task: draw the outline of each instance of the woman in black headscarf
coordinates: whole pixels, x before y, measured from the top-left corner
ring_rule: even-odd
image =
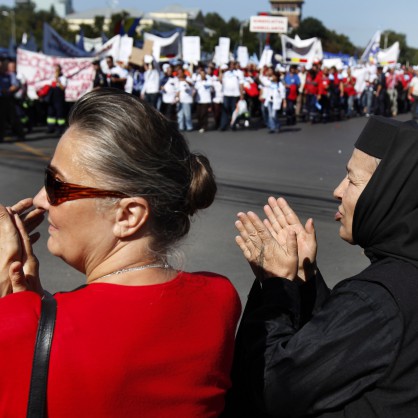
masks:
[[[315,264],[316,244],[313,224],[311,218],[304,227],[284,199],[270,199],[265,211],[268,219],[263,222],[252,212],[238,214],[236,225],[240,233],[236,240],[257,276],[249,297],[237,337],[233,385],[225,415],[239,417],[365,417],[410,418],[418,415],[418,256],[418,126],[413,121],[404,123],[377,117],[370,119],[357,141],[347,168],[347,175],[333,193],[340,203],[335,219],[340,222],[340,236],[348,242],[363,247],[372,264],[359,274],[341,282],[329,293]]]

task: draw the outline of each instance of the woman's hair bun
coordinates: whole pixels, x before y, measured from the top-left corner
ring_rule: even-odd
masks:
[[[216,194],[217,188],[214,175],[208,159],[204,155],[191,153],[189,158],[190,162],[191,178],[189,189],[187,196],[188,209],[189,215],[193,215],[198,210],[209,207],[213,202]]]

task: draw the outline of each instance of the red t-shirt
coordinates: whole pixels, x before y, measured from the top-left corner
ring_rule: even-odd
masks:
[[[356,94],[355,86],[356,80],[354,77],[350,77],[350,78],[347,77],[343,79],[344,93],[348,96],[355,96]]]
[[[180,418],[217,417],[223,409],[225,392],[229,387],[235,330],[240,314],[240,302],[236,290],[226,278],[210,273],[182,273],[168,283],[146,286],[127,286],[99,283],[91,284],[68,293],[57,293],[57,319],[51,353],[48,383],[47,410],[49,418],[131,418],[136,417],[157,418]],[[34,345],[40,309],[40,297],[33,292],[22,292],[0,299],[0,417],[25,418]]]
[[[320,70],[318,73],[313,76],[312,76],[311,72],[308,72],[306,78],[304,90],[306,94],[314,94],[314,95],[318,94],[318,87],[321,82],[322,78],[322,73]]]
[[[322,75],[321,82],[319,83],[318,88],[318,94],[321,95],[327,95],[328,93],[330,82],[329,77],[323,74]]]

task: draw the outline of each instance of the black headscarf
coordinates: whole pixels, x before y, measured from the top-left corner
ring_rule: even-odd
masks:
[[[364,129],[355,145],[356,148],[370,155],[382,159],[366,187],[360,196],[355,208],[353,220],[353,236],[354,242],[364,248],[366,254],[371,260],[384,257],[390,256],[408,261],[418,266],[418,126],[415,121],[401,122],[379,117],[372,117]]]

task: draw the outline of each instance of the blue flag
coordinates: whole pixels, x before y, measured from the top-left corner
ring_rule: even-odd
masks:
[[[84,40],[84,31],[81,27],[79,35],[79,39],[77,43],[76,42],[76,47],[82,51],[85,51]]]
[[[43,31],[43,53],[46,55],[52,56],[72,58],[77,57],[91,57],[95,54],[87,52],[80,49],[76,46],[62,38],[51,26],[44,22]]]

